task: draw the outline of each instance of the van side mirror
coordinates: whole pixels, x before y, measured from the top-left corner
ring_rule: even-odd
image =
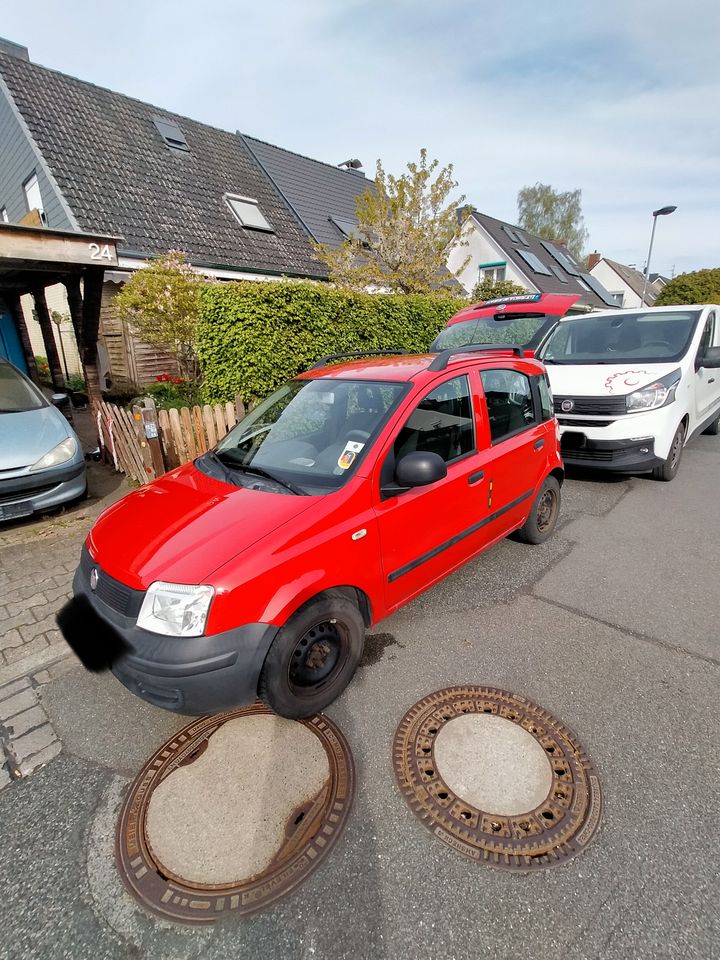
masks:
[[[697,366],[711,369],[720,368],[720,347],[710,347],[703,356],[699,357]]]
[[[408,488],[428,485],[443,479],[447,474],[447,467],[445,462],[437,453],[418,451],[407,454],[397,464],[395,471],[395,480],[399,487]]]

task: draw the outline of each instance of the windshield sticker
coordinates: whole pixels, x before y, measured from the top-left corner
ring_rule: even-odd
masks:
[[[609,376],[606,380],[604,386],[611,393],[620,388],[630,388],[637,387],[640,383],[642,378],[650,375],[647,371],[641,370],[630,370],[622,372],[618,372]]]
[[[356,458],[358,453],[363,449],[364,443],[348,441],[341,455],[338,460],[338,467],[344,470],[348,469],[352,464]]]

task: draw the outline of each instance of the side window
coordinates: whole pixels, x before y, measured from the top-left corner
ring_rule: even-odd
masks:
[[[552,418],[553,414],[553,402],[547,374],[544,374],[536,378],[537,380],[541,406],[542,422],[546,421]]]
[[[527,428],[537,421],[530,380],[526,375],[513,370],[500,369],[482,371],[481,376],[489,417],[492,443],[496,443],[508,436]]]
[[[702,358],[706,353],[708,349],[714,345],[715,331],[715,315],[713,311],[708,317],[702,335],[698,352],[698,358]]]
[[[468,380],[467,376],[461,376],[445,382],[431,392],[419,403],[402,428],[394,443],[394,454],[396,462],[409,453],[419,451],[436,453],[447,463],[475,449],[474,420]]]

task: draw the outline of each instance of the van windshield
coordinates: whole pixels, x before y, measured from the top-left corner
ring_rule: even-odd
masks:
[[[636,362],[657,363],[678,361],[686,352],[700,316],[700,310],[680,310],[671,312],[650,311],[646,312],[626,312],[604,315],[589,315],[563,320],[551,335],[542,353],[543,362],[553,364],[579,364]]]
[[[354,471],[390,414],[409,387],[409,383],[396,383],[323,377],[316,379],[299,379],[287,383],[254,410],[221,440],[213,454],[228,470],[251,473],[256,470],[299,493],[321,493],[341,486]]]

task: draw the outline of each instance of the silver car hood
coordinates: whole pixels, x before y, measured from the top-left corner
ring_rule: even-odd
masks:
[[[72,434],[69,423],[61,413],[52,405],[38,409],[14,413],[0,413],[0,471],[12,470],[32,465],[57,445]]]

